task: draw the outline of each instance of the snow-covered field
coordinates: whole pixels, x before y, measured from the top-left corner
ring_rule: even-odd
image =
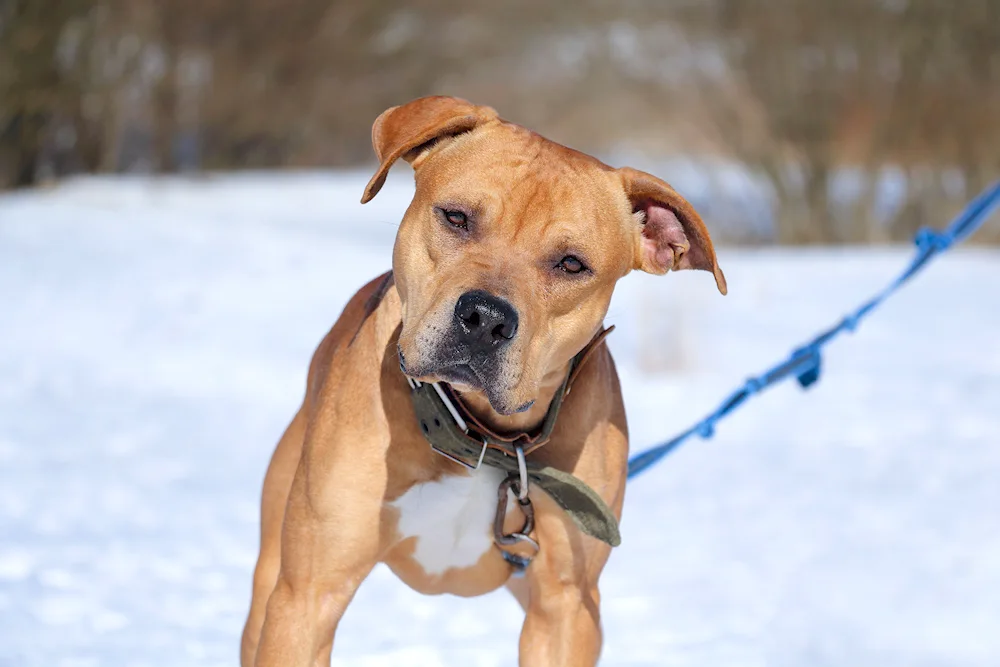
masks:
[[[83,180],[50,190],[0,196],[0,665],[7,667],[235,665],[257,542],[258,492],[269,454],[301,396],[308,356],[354,289],[389,266],[391,241],[411,187],[402,168],[372,205],[357,205],[366,175],[307,174],[226,176],[194,180]],[[765,395],[722,424],[715,440],[690,443],[630,486],[622,537],[603,580],[605,665],[860,667],[1000,665],[1000,251],[960,250],[941,260],[829,353],[823,381],[807,394],[787,385]],[[609,340],[622,372],[635,449],[654,443],[696,420],[749,373],[758,371],[879,287],[901,267],[910,251],[897,250],[720,251],[731,294],[722,299],[706,273],[624,279],[607,320],[619,327]],[[421,597],[378,568],[363,586],[340,628],[333,664],[359,666],[514,665],[521,611],[504,592],[473,600]]]

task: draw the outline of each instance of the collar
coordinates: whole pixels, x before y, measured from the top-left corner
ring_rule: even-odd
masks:
[[[492,448],[512,457],[516,457],[517,446],[526,455],[548,443],[555,428],[564,399],[568,396],[579,373],[585,363],[615,327],[611,326],[602,330],[572,359],[565,379],[554,395],[541,425],[533,432],[522,431],[504,435],[495,432],[474,416],[456,391],[445,383],[421,383],[408,377],[407,381],[414,392],[426,393],[432,390],[439,400],[430,402],[435,408],[433,417],[443,418],[452,425],[478,449]],[[431,434],[430,423],[425,427],[422,422],[422,430],[435,450],[472,469],[478,468],[478,464],[473,465],[466,459],[457,459],[449,447],[439,448]],[[482,461],[482,452],[476,459]],[[418,411],[418,419],[422,416]]]
[[[533,432],[520,432],[504,435],[495,433],[476,418],[453,390],[444,383],[424,383],[408,378],[415,415],[425,438],[433,450],[471,470],[477,470],[484,465],[499,469],[509,474],[525,474],[557,501],[584,532],[615,546],[620,542],[616,517],[596,492],[577,478],[565,472],[524,460],[524,456],[548,443],[555,428],[561,408],[583,366],[612,330],[613,326],[601,331],[572,359],[565,379],[555,394],[539,428]]]

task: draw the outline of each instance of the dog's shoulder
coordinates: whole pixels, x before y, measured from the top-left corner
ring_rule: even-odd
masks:
[[[377,314],[383,306],[392,306],[387,303],[387,297],[393,293],[394,283],[393,272],[390,270],[367,283],[352,296],[337,320],[316,349],[310,364],[307,387],[307,393],[312,396],[321,384],[334,363],[334,359],[344,351],[362,344],[362,332],[369,323],[379,324],[373,320],[382,319],[393,320],[384,327],[378,325],[376,329],[386,329],[391,333],[398,323],[398,312],[388,313],[386,318],[380,318]],[[389,308],[395,312],[399,308]]]
[[[361,310],[356,329],[347,345],[353,345],[365,322],[376,312],[390,290],[394,285],[394,278],[392,269],[371,281],[359,290],[345,309],[342,319],[348,314],[346,310],[357,302]]]

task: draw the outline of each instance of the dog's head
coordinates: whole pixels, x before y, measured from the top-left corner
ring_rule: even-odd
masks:
[[[720,292],[727,290],[707,229],[691,205],[661,179],[630,168],[616,169],[499,118],[494,110],[451,97],[427,97],[384,111],[373,125],[373,144],[381,164],[365,190],[362,202],[369,201],[381,188],[391,164],[403,157],[415,169],[416,193],[401,223],[394,248],[393,269],[403,308],[403,324],[399,342],[400,364],[406,374],[425,381],[444,380],[463,390],[483,391],[496,412],[510,414],[529,408],[542,384],[563,373],[568,362],[599,331],[617,281],[634,268],[659,275],[678,269],[701,269],[713,273]]]

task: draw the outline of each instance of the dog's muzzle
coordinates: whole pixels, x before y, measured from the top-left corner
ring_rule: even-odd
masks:
[[[456,300],[450,326],[442,334],[426,342],[426,348],[417,351],[413,361],[398,348],[400,367],[403,373],[413,377],[434,378],[439,381],[484,391],[494,409],[506,415],[529,408],[531,401],[512,404],[508,393],[512,375],[508,358],[512,342],[518,334],[519,316],[515,308],[506,300],[483,290],[473,290],[464,293]]]

